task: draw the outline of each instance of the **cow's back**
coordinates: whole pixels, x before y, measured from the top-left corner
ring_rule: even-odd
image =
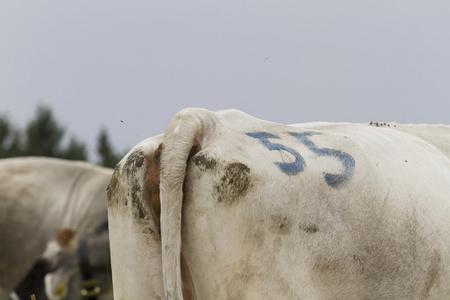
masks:
[[[199,109],[186,109],[177,114],[169,124],[164,134],[137,145],[119,164],[110,184],[109,206],[112,263],[115,298],[218,299],[444,299],[450,297],[449,277],[450,213],[450,163],[448,153],[448,127],[387,125],[314,123],[287,126],[259,120],[236,110],[215,112]]]
[[[363,124],[311,124],[305,127],[298,125],[291,127],[265,122],[254,122],[252,118],[239,120],[219,117],[212,137],[203,143],[207,146],[191,158],[188,165],[184,187],[182,238],[182,254],[194,281],[195,291],[200,299],[227,298],[264,299],[377,299],[384,298],[407,299],[432,298],[441,299],[450,296],[449,282],[450,208],[450,163],[447,146],[449,142],[448,127],[376,127]]]

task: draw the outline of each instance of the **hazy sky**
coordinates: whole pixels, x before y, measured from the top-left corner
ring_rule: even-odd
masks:
[[[281,123],[298,123],[310,121],[345,121],[349,122],[394,121],[405,123],[450,123],[450,1],[352,1],[348,0],[244,1],[115,1],[111,0],[33,1],[1,0],[0,5],[0,111],[21,127],[34,115],[38,103],[47,104],[70,133],[89,144],[91,162],[97,137],[102,125],[108,129],[113,145],[119,150],[126,150],[148,137],[161,133],[175,113],[184,107],[203,107],[213,110],[236,108],[260,118]]]

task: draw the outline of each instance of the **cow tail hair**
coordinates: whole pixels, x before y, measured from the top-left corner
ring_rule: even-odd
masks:
[[[183,192],[183,186],[186,173],[187,161],[192,148],[196,145],[201,146],[207,134],[205,131],[211,132],[215,126],[213,115],[210,111],[199,109],[184,109],[175,115],[167,127],[164,136],[161,158],[160,180],[161,224],[162,258],[163,275],[165,294],[167,300],[183,300],[180,264],[181,246],[181,224]]]

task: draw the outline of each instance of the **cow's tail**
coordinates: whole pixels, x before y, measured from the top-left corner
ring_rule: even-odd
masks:
[[[199,109],[185,109],[176,114],[167,127],[164,136],[161,158],[160,183],[161,217],[162,263],[163,269],[164,287],[167,300],[179,300],[183,299],[180,265],[181,243],[181,220],[183,193],[183,186],[185,177],[187,162],[192,149],[199,151],[206,138],[214,131],[215,123],[213,113],[207,110]]]

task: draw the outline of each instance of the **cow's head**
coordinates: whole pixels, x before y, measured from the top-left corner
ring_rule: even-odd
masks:
[[[46,262],[49,272],[45,277],[46,293],[49,299],[64,299],[67,295],[67,286],[73,276],[77,271],[78,263],[77,250],[79,237],[73,229],[68,228],[60,230],[56,235],[54,239],[50,241],[41,257],[42,260]]]
[[[108,231],[93,232],[86,234],[81,237],[73,230],[68,228],[60,231],[56,234],[55,239],[49,242],[46,249],[40,258],[47,263],[50,272],[46,274],[44,280],[47,297],[52,300],[62,300],[79,299],[84,291],[89,292],[85,287],[86,280],[79,268],[87,267],[90,274],[93,278],[89,281],[96,284],[91,287],[96,289],[94,293],[100,293],[98,277],[102,279],[101,286],[110,287],[109,245]],[[84,252],[79,249],[86,249]],[[81,255],[85,252],[85,256]],[[106,279],[107,282],[102,282]]]

